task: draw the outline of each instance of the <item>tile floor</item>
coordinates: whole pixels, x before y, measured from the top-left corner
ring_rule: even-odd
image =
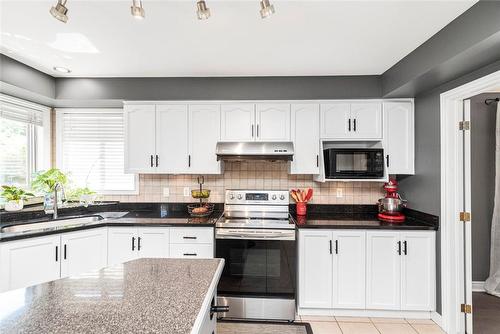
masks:
[[[400,319],[388,318],[371,318],[349,317],[333,317],[305,316],[297,316],[297,321],[308,322],[311,326],[314,334],[438,334],[445,333],[442,329],[431,320]]]

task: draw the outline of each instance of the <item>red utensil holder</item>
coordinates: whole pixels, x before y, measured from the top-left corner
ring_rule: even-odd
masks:
[[[305,216],[307,211],[307,203],[303,202],[297,202],[296,205],[296,212],[298,216]]]

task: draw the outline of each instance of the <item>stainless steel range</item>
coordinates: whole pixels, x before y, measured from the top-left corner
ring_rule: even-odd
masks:
[[[296,249],[295,226],[289,218],[289,195],[287,191],[226,190],[224,218],[216,224],[216,257],[225,259],[225,266],[218,287],[218,305],[229,305],[229,311],[222,316],[228,318],[282,320],[293,321],[295,317],[296,263]]]

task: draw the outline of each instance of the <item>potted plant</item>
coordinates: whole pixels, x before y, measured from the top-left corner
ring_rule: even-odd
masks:
[[[68,180],[67,176],[63,172],[56,168],[51,168],[51,169],[44,171],[39,172],[35,174],[35,177],[32,183],[32,187],[33,189],[44,193],[45,196],[44,201],[44,206],[45,210],[49,210],[53,208],[54,203],[54,194],[57,185],[63,186],[63,187],[67,184]],[[62,204],[62,196],[58,196],[58,204]]]
[[[5,211],[18,211],[23,209],[24,205],[24,200],[30,197],[35,196],[31,193],[27,192],[24,190],[15,186],[10,186],[4,185],[2,186],[3,192],[2,190],[1,196],[6,200],[5,207]]]
[[[82,206],[88,207],[89,204],[93,204],[96,198],[96,192],[93,191],[87,187],[83,187],[85,188],[78,188],[71,190],[67,196],[67,199],[73,201],[79,201]]]

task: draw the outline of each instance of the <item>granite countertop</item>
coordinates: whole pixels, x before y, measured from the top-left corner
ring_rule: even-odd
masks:
[[[223,259],[138,259],[116,266],[106,268],[79,276],[62,279],[0,294],[0,333],[113,333],[189,333],[200,323],[202,312],[210,303],[210,299],[216,288],[224,263]]]

